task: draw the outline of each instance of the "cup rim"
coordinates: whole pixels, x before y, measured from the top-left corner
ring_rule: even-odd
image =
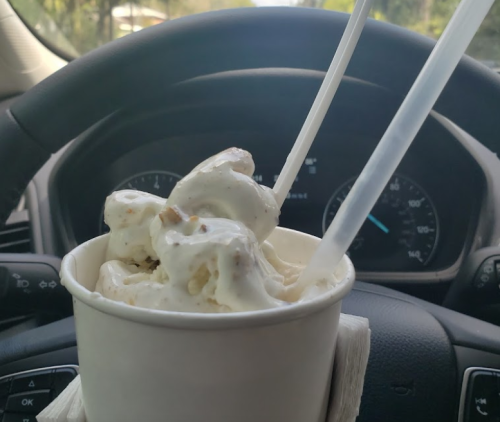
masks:
[[[96,294],[83,286],[76,280],[73,274],[73,269],[77,267],[75,253],[83,253],[83,249],[92,248],[96,243],[107,241],[109,233],[92,239],[78,246],[66,255],[62,261],[60,274],[62,283],[71,294],[74,302],[79,301],[96,310],[112,316],[148,325],[162,326],[181,329],[228,329],[262,325],[271,325],[286,321],[295,320],[320,311],[338,302],[350,292],[355,279],[355,270],[351,261],[345,254],[342,259],[346,266],[347,271],[343,278],[333,289],[310,300],[288,306],[253,311],[222,313],[202,313],[156,310],[132,306],[125,303],[112,300]],[[274,230],[296,233],[314,239],[318,239],[317,237],[290,229],[278,227]]]

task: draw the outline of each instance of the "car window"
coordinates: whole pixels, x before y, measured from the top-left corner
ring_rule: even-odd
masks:
[[[42,39],[62,52],[68,57],[76,57],[112,40],[140,30],[147,27],[184,16],[203,12],[228,8],[273,6],[312,7],[347,12],[351,12],[356,0],[132,0],[11,0],[12,6],[32,30]],[[376,19],[393,23],[436,39],[440,36],[445,26],[460,0],[374,0],[371,16]],[[496,2],[470,47],[467,53],[493,68],[500,68],[500,2]]]

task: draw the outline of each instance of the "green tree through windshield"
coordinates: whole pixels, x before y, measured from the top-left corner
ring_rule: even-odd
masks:
[[[13,6],[26,22],[44,38],[71,56],[82,54],[114,39],[162,22],[184,16],[207,11],[239,7],[249,7],[273,4],[272,0],[11,0]],[[393,23],[434,38],[438,38],[461,0],[375,0],[371,16],[376,19]],[[470,47],[468,53],[491,67],[500,67],[500,2],[496,2]],[[288,4],[294,6],[313,7],[346,12],[352,12],[355,0],[277,0],[275,4]]]
[[[449,20],[459,4],[461,0],[375,0],[371,17],[399,25],[436,39],[440,36]],[[500,2],[496,1],[492,9],[472,43],[468,51],[470,55],[492,67],[500,67]],[[326,0],[321,2],[323,8],[351,12],[355,2],[351,0]]]

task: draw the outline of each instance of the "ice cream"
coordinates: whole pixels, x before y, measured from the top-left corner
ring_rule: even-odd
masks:
[[[105,206],[105,220],[110,228],[111,233],[108,251],[108,259],[117,258],[132,262],[140,262],[144,261],[149,257],[154,260],[158,259],[156,253],[152,247],[149,229],[151,223],[153,219],[162,209],[165,203],[165,199],[143,192],[132,190],[115,191],[107,200]]]
[[[265,240],[278,224],[279,209],[271,189],[258,184],[252,179],[254,164],[250,153],[232,147],[208,159],[196,167],[178,183],[167,200],[146,193],[126,190],[113,193],[107,199],[105,207],[105,220],[111,229],[107,260],[102,266],[95,291],[110,299],[122,301],[131,305],[153,309],[186,312],[236,312],[258,310],[288,305],[291,299],[288,293],[303,268],[281,260]],[[336,281],[334,275],[328,280],[319,280],[294,300],[305,300],[334,287]]]

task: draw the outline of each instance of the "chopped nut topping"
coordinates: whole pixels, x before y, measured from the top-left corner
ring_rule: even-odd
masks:
[[[171,207],[169,207],[159,214],[160,221],[161,219],[162,223],[164,223],[168,220],[170,223],[177,224],[181,222],[182,221],[182,217],[176,209]]]
[[[188,292],[192,295],[196,295],[200,293],[204,286],[208,283],[210,276],[210,272],[205,264],[202,264],[198,269],[191,280],[189,281],[188,286]]]
[[[149,267],[150,270],[154,271],[159,266],[160,262],[159,260],[154,260],[156,261],[152,261]]]

